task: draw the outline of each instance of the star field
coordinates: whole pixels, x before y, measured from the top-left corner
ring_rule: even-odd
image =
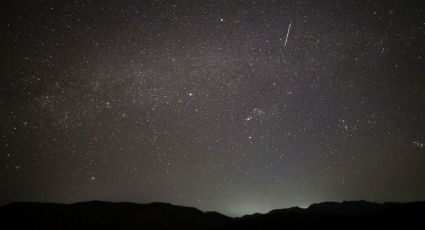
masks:
[[[129,201],[142,203],[160,201],[219,211],[233,216],[292,206],[306,206],[312,203],[331,200],[409,201],[425,199],[425,4],[420,0],[320,1],[159,1],[9,1],[0,5],[0,95],[0,203],[19,201],[72,202],[87,200]]]

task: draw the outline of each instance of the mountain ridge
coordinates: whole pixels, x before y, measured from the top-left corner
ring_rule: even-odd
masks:
[[[425,201],[402,203],[376,203],[365,201],[324,202],[311,204],[308,208],[295,207],[280,209],[275,209],[263,214],[256,213],[239,217],[230,217],[215,211],[202,211],[196,208],[160,202],[153,202],[145,204],[126,202],[114,202],[94,200],[69,204],[33,202],[17,202],[0,206],[0,222],[12,229],[103,229],[130,228],[144,227],[148,229],[271,229],[283,227],[292,227],[307,228],[320,226],[333,227],[337,228],[345,225],[345,228],[371,226],[379,227],[386,226],[390,227],[412,225],[425,226]]]

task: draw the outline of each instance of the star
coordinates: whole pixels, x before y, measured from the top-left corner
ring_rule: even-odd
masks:
[[[0,106],[1,127],[0,145],[4,150],[0,152],[0,204],[23,200],[66,202],[93,199],[122,200],[141,203],[170,202],[236,216],[329,200],[350,200],[373,199],[380,202],[422,200],[425,193],[425,176],[420,166],[425,165],[424,150],[425,119],[423,34],[424,22],[419,1],[409,0],[400,4],[395,1],[376,0],[366,5],[356,1],[341,0],[336,4],[327,4],[320,1],[288,1],[287,5],[279,1],[157,1],[101,2],[97,4],[70,1],[57,5],[49,1],[25,1],[25,8],[14,0],[2,5],[2,53],[2,76]],[[386,188],[385,193],[379,186],[370,186],[372,180],[376,180]],[[239,208],[254,203],[256,208],[248,209]]]
[[[424,148],[425,147],[425,143],[420,142],[416,140],[412,141],[412,144],[417,147],[422,148]]]

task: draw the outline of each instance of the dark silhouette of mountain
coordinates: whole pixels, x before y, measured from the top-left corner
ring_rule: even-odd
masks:
[[[273,210],[265,214],[246,215],[242,217],[231,218],[216,212],[203,212],[195,208],[172,205],[167,203],[136,204],[132,203],[116,203],[97,201],[86,202],[71,204],[38,203],[14,203],[6,205],[0,208],[0,229],[7,229],[147,229],[252,229],[317,228],[348,229],[378,227],[383,228],[399,228],[404,229],[408,228],[425,229],[425,202],[399,203],[390,203],[380,204],[363,201],[352,201],[339,203],[333,202],[327,202],[311,205],[305,209],[295,207],[293,208]]]
[[[294,228],[309,229],[313,228],[340,229],[358,229],[376,227],[380,228],[419,229],[425,229],[425,202],[399,203],[388,203],[380,204],[363,201],[345,201],[341,203],[333,202],[327,202],[310,205],[307,209],[302,209],[297,207],[286,209],[273,210],[266,214],[258,214],[243,216],[239,220],[232,223],[235,229],[275,229]]]
[[[14,226],[20,229],[136,229],[219,229],[232,220],[228,217],[214,212],[203,212],[197,209],[189,207],[177,206],[165,203],[136,204],[134,203],[116,203],[95,201],[72,204],[32,203],[15,203],[4,206],[0,210],[0,223],[6,223],[10,226],[6,229],[13,229]]]

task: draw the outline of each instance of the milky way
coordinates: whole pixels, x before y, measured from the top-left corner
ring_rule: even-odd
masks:
[[[306,206],[314,202],[333,200],[408,201],[425,199],[425,5],[423,1],[405,0],[345,1],[157,1],[8,1],[0,4],[0,96],[0,204],[16,201],[71,202],[90,200],[126,201],[143,203],[157,201],[168,202],[237,215],[293,206]]]

